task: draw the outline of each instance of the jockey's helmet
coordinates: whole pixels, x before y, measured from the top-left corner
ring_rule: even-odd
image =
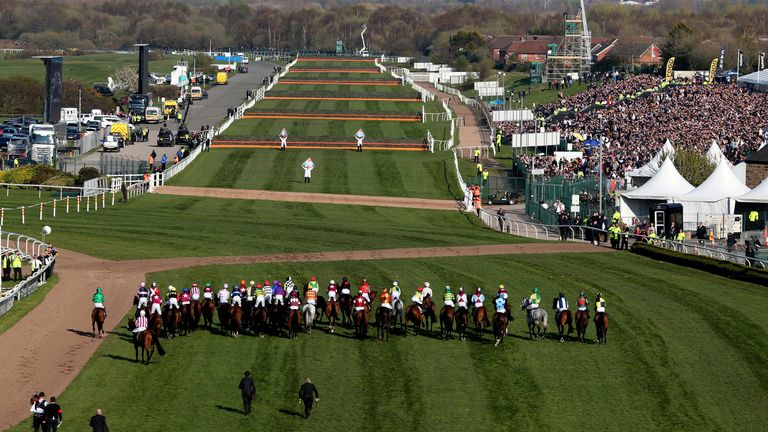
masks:
[[[429,288],[430,286],[429,282],[425,282],[424,285],[425,288]]]
[[[142,317],[146,315],[146,313],[143,309],[141,310],[140,311],[140,316],[142,316]]]
[[[533,293],[537,293],[539,292],[538,288],[533,288],[532,291]]]
[[[312,281],[316,281],[316,280],[315,276],[311,276],[310,280]]]
[[[229,285],[226,283],[223,284],[223,289],[228,289]]]
[[[397,285],[398,287],[398,283],[397,281],[393,281],[392,285],[396,287]]]
[[[445,289],[446,293],[450,293],[451,291],[451,290],[450,286],[445,286]]]
[[[335,280],[330,280],[330,285],[334,285],[336,284]]]
[[[143,282],[140,283],[140,288],[145,288],[145,283]]]

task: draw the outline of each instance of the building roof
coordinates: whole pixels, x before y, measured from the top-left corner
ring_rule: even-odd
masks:
[[[547,54],[548,50],[548,44],[553,42],[542,40],[527,40],[525,41],[516,41],[507,46],[505,50],[507,53],[524,54]]]
[[[748,164],[761,164],[763,165],[768,164],[768,146],[764,146],[754,154],[748,159],[745,162]]]
[[[511,43],[521,40],[524,36],[518,35],[508,35],[506,36],[501,36],[493,38],[487,43],[488,48],[493,49],[498,49],[503,50],[507,48]]]
[[[516,54],[541,54],[546,55],[548,51],[548,44],[556,44],[561,45],[564,36],[550,35],[506,35],[494,38],[488,44],[489,48]],[[592,53],[601,58],[607,54],[617,41],[617,39],[612,37],[591,37],[592,47]]]

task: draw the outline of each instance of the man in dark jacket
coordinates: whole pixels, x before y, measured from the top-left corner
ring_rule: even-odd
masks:
[[[109,432],[109,428],[107,424],[106,419],[102,414],[102,410],[97,408],[96,415],[92,416],[89,424],[93,432]]]
[[[700,222],[697,228],[696,232],[696,236],[699,244],[703,245],[708,238],[707,228]]]
[[[304,403],[305,411],[305,418],[308,418],[310,416],[314,402],[319,402],[319,395],[318,391],[314,385],[308,377],[304,384],[300,387],[299,394],[300,400]]]
[[[253,399],[256,391],[254,382],[249,371],[245,371],[244,376],[239,383],[239,387],[243,401],[243,410],[245,415],[251,414],[251,408]]]
[[[62,411],[61,407],[57,402],[55,397],[51,397],[49,402],[44,409],[45,425],[45,432],[57,432],[59,425],[63,419]]]

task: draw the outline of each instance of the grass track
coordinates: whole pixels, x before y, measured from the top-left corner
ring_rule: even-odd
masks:
[[[260,341],[246,335],[237,340],[205,332],[163,343],[169,354],[147,367],[132,364],[133,352],[124,329],[109,337],[60,399],[72,425],[85,424],[96,406],[104,408],[113,430],[167,430],[207,431],[217,430],[333,430],[398,430],[509,430],[511,423],[522,430],[581,430],[586,417],[598,412],[605,430],[759,430],[767,420],[768,388],[765,356],[768,324],[762,309],[763,288],[680,268],[624,253],[460,258],[216,267],[171,271],[149,277],[163,285],[185,286],[194,281],[219,283],[291,274],[301,282],[313,274],[325,285],[330,278],[367,276],[376,289],[396,278],[409,298],[415,286],[428,279],[436,288],[444,284],[472,286],[480,284],[489,290],[501,281],[508,285],[515,305],[533,285],[541,288],[546,309],[557,292],[564,288],[573,302],[576,291],[586,288],[592,298],[598,289],[606,294],[611,321],[608,347],[529,340],[519,310],[502,347],[493,348],[488,335],[483,341],[443,341],[428,337],[391,337],[389,343],[351,340],[347,329],[333,336],[317,330],[294,341],[268,336]],[[317,383],[322,401],[309,423],[297,416],[296,388],[307,375]],[[241,416],[237,382],[246,368],[255,373],[257,394],[253,419]],[[165,410],[186,415],[146,416],[146,400],[161,400]],[[600,274],[585,274],[584,268],[600,268]],[[107,381],[111,389],[106,397],[100,390]],[[13,431],[28,430],[27,421]],[[588,337],[594,337],[594,326],[589,326]]]
[[[43,301],[50,290],[55,286],[58,281],[58,277],[55,273],[50,279],[48,279],[46,284],[41,286],[32,294],[19,301],[15,301],[12,309],[0,318],[0,333],[3,333],[19,321],[30,311]],[[5,281],[2,285],[6,286]]]
[[[383,112],[393,112],[400,111],[404,114],[415,113],[421,113],[422,103],[417,101],[409,102],[369,101],[337,101],[329,100],[325,101],[293,100],[268,100],[259,101],[249,112],[268,111],[272,110],[289,111],[305,111],[309,113],[317,111],[334,112],[357,111],[364,111],[372,113]]]

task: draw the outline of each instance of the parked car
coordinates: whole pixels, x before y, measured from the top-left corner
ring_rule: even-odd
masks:
[[[190,145],[192,141],[192,135],[187,128],[182,126],[178,129],[176,139],[176,145]]]
[[[492,205],[512,205],[516,204],[520,197],[520,193],[513,193],[499,190],[494,194],[488,194],[487,204]]]
[[[102,142],[102,146],[103,152],[113,151],[118,152],[120,148],[119,143],[116,137],[112,135],[108,135],[110,136],[105,137]]]
[[[80,138],[81,133],[78,127],[76,126],[69,126],[67,127],[66,138],[68,140],[76,140]]]
[[[101,123],[102,122],[94,120],[90,120],[86,125],[85,131],[98,131],[102,129]]]
[[[240,73],[248,73],[248,67],[244,65],[239,65],[237,68],[237,72]]]
[[[174,146],[174,136],[172,132],[168,129],[161,129],[158,135],[157,146],[160,147],[166,146],[170,147]]]
[[[113,91],[107,86],[102,84],[98,84],[94,86],[94,90],[98,93],[104,96],[108,96],[110,97],[114,95]]]

